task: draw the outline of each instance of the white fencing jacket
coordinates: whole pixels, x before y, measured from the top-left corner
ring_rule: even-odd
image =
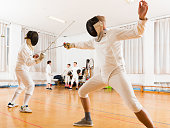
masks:
[[[29,71],[31,65],[32,66],[36,64],[34,57],[33,59],[33,51],[29,48],[27,44],[23,44],[25,45],[22,45],[20,50],[19,50],[16,66],[16,70],[19,71]]]
[[[47,63],[46,70],[46,77],[47,83],[51,83],[51,75],[52,71],[51,70],[51,66],[48,64]]]
[[[71,71],[71,67],[67,68],[66,68],[62,74],[64,76],[68,76],[68,72]]]
[[[99,62],[100,73],[104,82],[107,84],[109,80],[109,78],[112,72],[116,69],[121,66],[124,66],[124,61],[123,57],[121,53],[121,50],[122,44],[118,41],[132,39],[141,37],[144,32],[144,31],[146,20],[139,20],[137,25],[134,27],[130,29],[123,28],[119,28],[107,30],[105,35],[100,42],[96,42],[95,38],[91,40],[86,42],[79,42],[75,43],[75,48],[84,49],[95,49],[96,51],[96,57],[98,64]]]
[[[78,75],[77,70],[79,70],[80,69],[81,70],[79,67],[74,67],[73,66],[72,71],[73,78],[78,78]]]
[[[48,64],[47,63],[46,70],[46,74],[51,77],[52,70],[51,72],[51,66]]]

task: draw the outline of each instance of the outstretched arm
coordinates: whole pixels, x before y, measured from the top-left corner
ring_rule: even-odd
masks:
[[[64,47],[68,49],[72,48],[85,49],[94,49],[93,40],[89,40],[89,41],[82,42],[72,43],[64,43]]]

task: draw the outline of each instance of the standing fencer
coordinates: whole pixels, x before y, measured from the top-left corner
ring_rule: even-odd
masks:
[[[139,120],[140,121],[147,127],[150,128],[154,128],[154,125],[149,115],[139,102],[136,97],[133,90],[131,83],[126,73],[124,66],[124,62],[123,57],[121,54],[121,46],[122,44],[118,41],[122,40],[133,39],[141,37],[144,32],[145,26],[145,24],[147,20],[146,15],[148,10],[148,6],[146,2],[143,0],[139,1],[138,15],[139,13],[139,18],[138,25],[133,28],[129,29],[124,28],[110,29],[111,30],[106,29],[105,21],[105,17],[103,16],[96,16],[87,21],[86,27],[88,32],[91,36],[96,37],[95,39],[85,42],[74,43],[70,43],[64,44],[65,48],[70,49],[70,48],[89,49],[95,49],[96,51],[97,58],[100,65],[100,73],[96,74],[81,87],[78,92],[85,112],[85,117],[80,121],[73,124],[73,125],[78,126],[93,126],[90,113],[90,101],[88,97],[88,93],[101,89],[108,85],[112,87],[120,95],[123,100],[127,105],[135,114]]]
[[[25,94],[24,103],[21,107],[20,112],[27,113],[31,113],[32,111],[32,110],[28,108],[28,103],[34,90],[35,85],[29,73],[29,68],[34,65],[39,63],[43,60],[44,56],[43,52],[42,54],[41,52],[40,56],[36,55],[38,54],[34,55],[34,59],[32,55],[33,55],[34,46],[38,43],[38,33],[34,31],[29,31],[26,36],[25,38],[26,40],[26,44],[24,43],[21,48],[18,54],[17,62],[16,65],[16,69],[15,69],[18,82],[19,86],[16,90],[13,97],[11,101],[8,105],[9,108],[16,107],[18,106],[15,102],[16,99],[23,90],[25,90]]]
[[[77,62],[74,62],[73,66],[74,66],[72,69],[72,76],[71,85],[69,89],[72,90],[73,83],[76,82],[76,90],[78,90],[79,78],[78,80],[79,76],[78,71],[79,70],[81,69],[77,66]]]
[[[51,72],[52,74],[51,68],[51,64],[52,62],[51,61],[47,61],[46,72],[46,73],[47,87],[46,85],[47,88],[46,89],[52,90],[51,85]]]
[[[71,72],[71,64],[67,64],[67,68],[64,70],[63,75],[65,78],[65,88],[68,88],[70,85],[70,77],[72,73]]]

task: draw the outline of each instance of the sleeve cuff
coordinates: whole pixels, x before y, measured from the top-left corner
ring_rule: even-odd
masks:
[[[148,21],[147,17],[145,20],[140,20],[140,18],[138,22],[140,23],[138,24],[144,25],[146,25],[144,24]]]

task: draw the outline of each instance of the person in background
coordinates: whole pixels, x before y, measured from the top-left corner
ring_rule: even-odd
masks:
[[[72,69],[72,78],[71,85],[69,89],[72,90],[73,83],[76,82],[76,90],[78,90],[78,83],[79,85],[78,76],[79,78],[78,70],[80,70],[79,66],[78,68],[77,66],[77,62],[74,62],[73,66],[74,64],[74,67]]]
[[[64,71],[62,75],[63,76],[65,77],[65,88],[67,88],[71,85],[69,85],[70,79],[71,74],[72,76],[71,68],[71,64],[67,64],[67,67]]]
[[[51,72],[52,74],[51,68],[51,64],[52,62],[51,61],[47,61],[46,72],[46,76],[47,84],[46,89],[51,90],[52,90],[51,85]]]

